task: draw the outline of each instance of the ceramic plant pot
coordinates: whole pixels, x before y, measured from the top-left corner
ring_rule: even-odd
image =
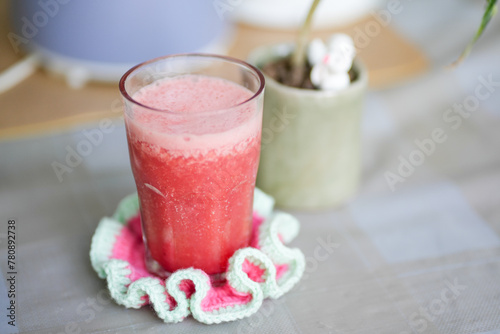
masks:
[[[368,78],[366,68],[356,59],[353,66],[358,76],[349,87],[339,92],[301,89],[284,86],[266,75],[261,157],[256,186],[275,197],[277,205],[287,208],[298,209],[315,209],[332,207],[340,205],[355,194],[359,182],[361,166],[360,155],[360,136],[361,116]],[[292,45],[263,46],[250,54],[249,61],[260,68],[271,61],[285,56],[291,52]]]

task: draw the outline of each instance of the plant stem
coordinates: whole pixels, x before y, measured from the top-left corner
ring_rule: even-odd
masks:
[[[310,27],[311,29],[312,18],[317,7],[320,1],[321,0],[314,0],[310,8],[306,18],[301,28],[298,36],[296,48],[292,56],[292,67],[296,68],[304,66],[306,55],[306,49],[309,37]]]

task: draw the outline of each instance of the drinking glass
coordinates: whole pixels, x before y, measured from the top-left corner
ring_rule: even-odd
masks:
[[[178,269],[192,267],[200,269],[211,275],[222,274],[226,269],[228,260],[237,249],[249,246],[252,232],[253,196],[259,160],[262,119],[264,78],[259,70],[243,61],[224,56],[201,54],[183,54],[163,57],[151,60],[133,67],[121,78],[119,86],[124,102],[124,114],[131,166],[139,197],[141,221],[146,253],[146,265],[149,271],[162,276],[167,276]]]

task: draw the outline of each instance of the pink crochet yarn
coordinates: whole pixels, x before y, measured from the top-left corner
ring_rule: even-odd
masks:
[[[157,277],[146,270],[145,261],[145,250],[143,242],[141,226],[140,215],[138,214],[127,221],[126,225],[117,237],[112,250],[112,258],[126,261],[130,264],[129,268],[131,272],[129,276],[131,283],[143,277]],[[239,305],[248,303],[252,298],[250,294],[243,294],[233,289],[227,282],[223,281],[216,284],[212,283],[212,287],[203,301],[201,305],[203,311],[207,312],[227,306]],[[246,260],[243,266],[243,271],[246,272],[249,278],[256,282],[263,282],[262,276],[265,271]],[[253,219],[253,230],[251,243],[251,247],[258,248],[258,229],[264,219],[254,212]],[[188,299],[194,291],[194,285],[190,280],[186,280],[181,283],[180,289],[185,292]],[[288,268],[288,265],[276,265],[277,273],[279,279]],[[166,300],[170,306],[171,310],[175,308],[176,304],[175,300],[165,292]],[[149,304],[148,298],[144,298],[144,304]]]

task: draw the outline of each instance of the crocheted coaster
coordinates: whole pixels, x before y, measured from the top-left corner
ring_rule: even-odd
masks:
[[[90,254],[91,263],[100,278],[106,279],[110,294],[117,303],[128,308],[139,308],[150,303],[160,319],[168,323],[178,322],[190,315],[202,323],[209,324],[231,321],[247,317],[257,312],[265,297],[277,299],[290,290],[301,278],[305,268],[305,257],[299,249],[285,247],[283,243],[288,243],[298,235],[299,223],[293,216],[280,212],[273,212],[274,199],[255,188],[254,203],[253,232],[251,247],[240,249],[230,258],[225,281],[221,284],[214,285],[204,271],[192,268],[174,271],[166,280],[149,273],[146,269],[137,194],[130,195],[122,200],[113,216],[102,218],[92,239]]]

